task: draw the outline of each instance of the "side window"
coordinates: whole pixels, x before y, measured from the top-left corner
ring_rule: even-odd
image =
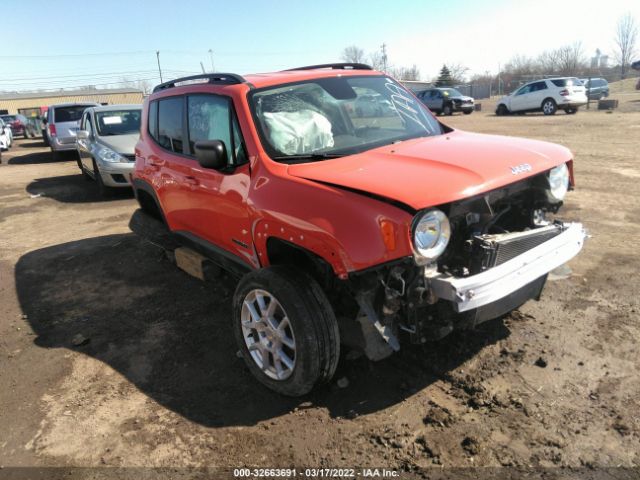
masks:
[[[538,82],[533,85],[534,88],[530,89],[533,91],[539,91],[547,89],[547,87],[546,82],[542,81],[540,82]]]
[[[516,95],[521,95],[525,94],[530,93],[532,85],[526,85],[521,88],[521,89],[517,91]]]
[[[92,126],[91,117],[89,113],[87,113],[89,112],[85,113],[85,124],[84,129],[88,131],[90,138],[93,134],[93,130]]]
[[[157,141],[159,145],[168,150],[179,153],[183,153],[183,128],[182,124],[183,116],[183,97],[173,97],[164,99],[158,101],[158,110]]]
[[[154,101],[149,104],[148,119],[148,131],[152,138],[157,141],[158,137],[157,125],[158,115],[158,101]]]

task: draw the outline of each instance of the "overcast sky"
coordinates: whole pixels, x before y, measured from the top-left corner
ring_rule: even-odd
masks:
[[[164,79],[201,71],[201,63],[209,71],[213,62],[216,70],[243,73],[269,71],[309,64],[339,61],[343,47],[354,44],[371,53],[386,43],[390,66],[418,66],[424,80],[436,76],[443,63],[459,63],[469,67],[471,73],[495,72],[515,54],[538,55],[541,51],[580,40],[589,57],[598,47],[605,53],[613,53],[615,24],[621,15],[630,11],[640,24],[640,0],[574,1],[561,2],[557,0],[484,1],[350,0],[213,1],[199,0],[107,1],[103,2],[59,0],[14,0],[3,16],[4,48],[0,57],[0,90],[73,87],[83,85],[116,85],[123,77],[148,79],[151,84],[159,82],[155,51],[159,50]]]

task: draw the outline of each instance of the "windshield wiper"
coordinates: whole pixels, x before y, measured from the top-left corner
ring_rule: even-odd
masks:
[[[288,155],[276,156],[272,158],[275,160],[280,160],[284,161],[289,160],[321,160],[339,158],[344,156],[344,154],[330,153],[316,153],[312,154],[308,154]]]

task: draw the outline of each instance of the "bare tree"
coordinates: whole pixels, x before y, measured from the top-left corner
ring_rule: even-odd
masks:
[[[341,57],[345,62],[354,63],[362,63],[365,58],[365,54],[364,50],[360,48],[355,45],[352,45],[345,48],[342,53]]]
[[[375,51],[369,55],[369,60],[370,64],[374,70],[377,70],[382,71],[384,68],[384,61],[382,53],[379,51]]]
[[[559,67],[559,55],[558,50],[547,50],[542,52],[538,57],[536,62],[541,74],[551,74],[558,71]]]
[[[420,72],[416,65],[412,65],[411,67],[391,67],[389,74],[399,80],[412,81],[420,81]]]
[[[469,70],[469,68],[459,63],[455,64],[447,64],[447,68],[448,68],[451,75],[452,80],[454,84],[460,84],[465,83],[466,79],[466,74]]]
[[[634,18],[630,12],[620,17],[617,23],[615,39],[616,49],[614,55],[619,64],[621,76],[623,79],[627,71],[627,68],[630,63],[635,52],[638,29]]]
[[[585,68],[586,65],[584,52],[581,42],[576,42],[572,44],[560,47],[557,51],[558,63],[558,72],[564,75],[578,75],[581,70]]]

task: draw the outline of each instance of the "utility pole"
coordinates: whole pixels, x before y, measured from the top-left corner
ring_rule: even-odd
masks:
[[[384,42],[381,47],[382,52],[382,56],[383,70],[384,71],[386,72],[387,68],[387,60],[386,45]]]
[[[212,73],[216,72],[215,71],[213,58],[213,54],[212,49],[209,49],[208,52],[210,57]]]
[[[201,69],[202,69],[202,73],[204,74],[206,73],[205,70],[204,66],[202,61],[200,61]]]
[[[163,83],[162,73],[160,64],[159,55],[159,50],[156,51],[158,67],[160,79],[161,83]]]

